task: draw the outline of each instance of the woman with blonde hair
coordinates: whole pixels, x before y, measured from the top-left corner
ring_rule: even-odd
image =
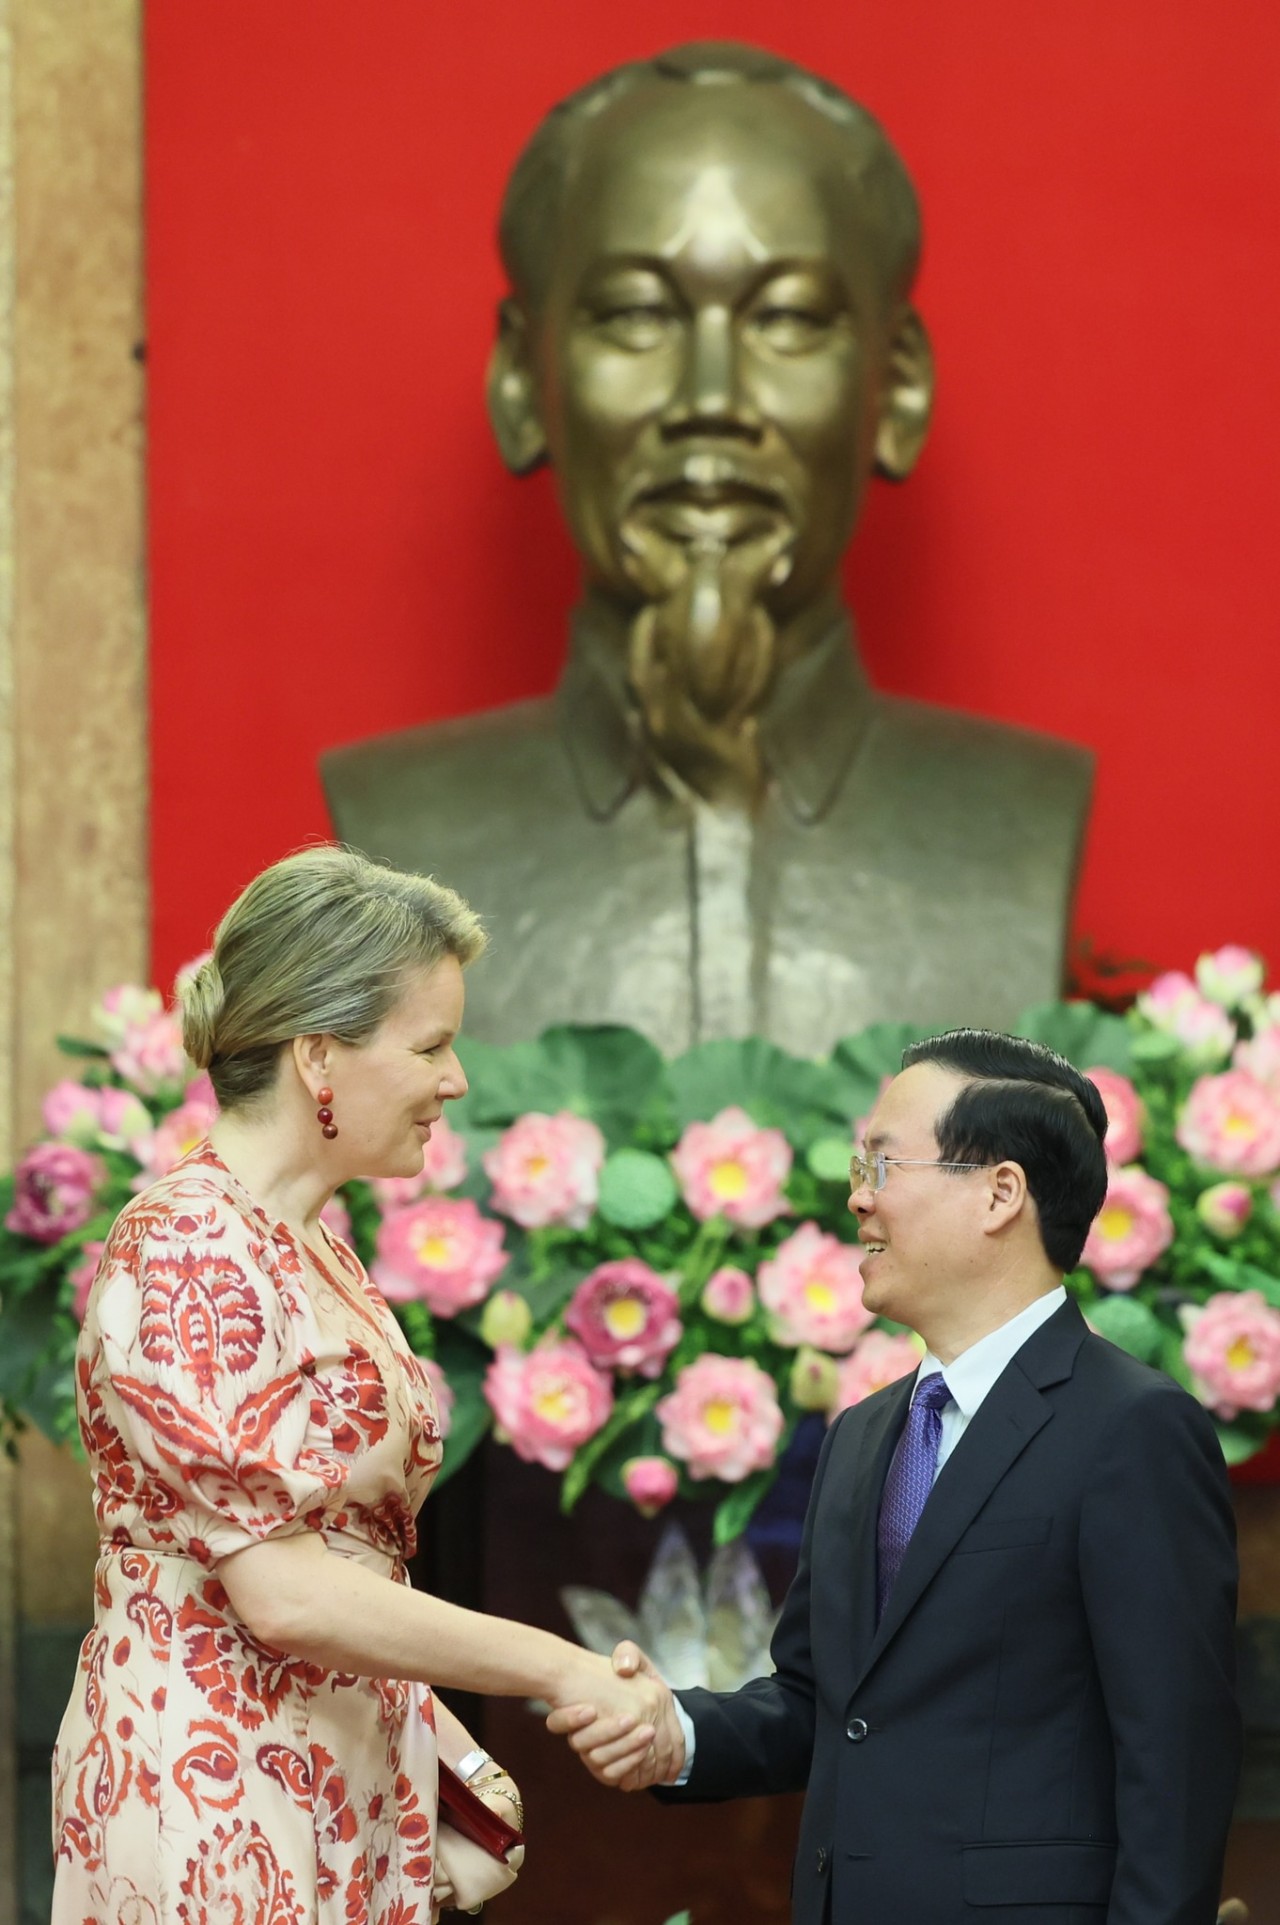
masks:
[[[210,1137],[122,1211],[104,1251],[83,1324],[77,1363],[79,1411],[101,1536],[94,1618],[55,1753],[55,1925],[357,1924],[427,1925],[454,1895],[437,1862],[436,1752],[507,1820],[523,1821],[518,1789],[429,1690],[432,1684],[593,1705],[622,1748],[670,1745],[672,1734],[641,1722],[647,1698],[600,1659],[542,1630],[464,1610],[408,1587],[415,1514],[442,1460],[431,1380],[355,1256],[320,1218],[330,1195],[349,1178],[417,1175],[434,1121],[468,1086],[454,1047],[463,1016],[464,971],[486,944],[478,919],[453,891],[337,847],[291,855],[256,878],[222,919],[211,956],[181,989],[185,1047],[210,1076],[222,1110]]]

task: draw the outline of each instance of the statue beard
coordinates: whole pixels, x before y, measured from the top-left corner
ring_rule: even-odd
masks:
[[[756,722],[779,668],[779,631],[765,596],[789,577],[795,536],[791,524],[777,522],[737,543],[708,534],[680,544],[654,536],[649,529],[627,530],[633,576],[646,592],[645,605],[634,615],[629,632],[628,674],[648,743],[657,758],[698,794],[711,798],[733,792],[757,796],[763,781]]]

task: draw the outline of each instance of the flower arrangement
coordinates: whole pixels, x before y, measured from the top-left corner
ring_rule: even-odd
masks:
[[[471,1091],[434,1130],[420,1179],[351,1184],[329,1207],[334,1228],[350,1238],[440,1385],[448,1423],[445,1475],[464,1461],[486,1432],[560,1476],[567,1509],[593,1481],[652,1516],[680,1493],[715,1497],[717,1543],[737,1536],[771,1481],[793,1428],[808,1411],[832,1415],[915,1368],[922,1347],[912,1334],[871,1317],[862,1300],[856,1227],[847,1212],[848,1158],[857,1129],[917,1029],[884,1023],[846,1040],[822,1063],[799,1060],[757,1039],[705,1044],[670,1062],[630,1029],[560,1027],[517,1047],[464,1046]],[[1069,1287],[1102,1335],[1177,1377],[1213,1412],[1229,1462],[1256,1454],[1280,1422],[1280,998],[1266,993],[1260,959],[1233,946],[1202,957],[1194,975],[1160,975],[1124,1016],[1078,1001],[1030,1010],[1019,1030],[1058,1049],[1096,1078],[1109,1114],[1110,1187]],[[205,1134],[217,1114],[212,1088],[184,1062],[176,1017],[158,992],[125,985],[104,996],[89,1040],[63,1040],[82,1072],[48,1092],[43,1134],[0,1193],[0,1398],[8,1426],[31,1419],[56,1438],[74,1437],[72,1353],[97,1257],[118,1209]]]

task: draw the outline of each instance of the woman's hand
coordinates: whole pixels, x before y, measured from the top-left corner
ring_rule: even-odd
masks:
[[[525,1822],[524,1804],[519,1789],[511,1775],[500,1767],[490,1764],[468,1786],[486,1806],[522,1834]],[[519,1871],[524,1861],[525,1847],[521,1844],[512,1851],[506,1861],[513,1871]]]
[[[599,1782],[629,1790],[674,1781],[684,1766],[684,1738],[669,1689],[648,1659],[633,1644],[619,1646],[613,1661],[584,1652],[558,1697],[546,1726],[556,1735],[566,1737]]]

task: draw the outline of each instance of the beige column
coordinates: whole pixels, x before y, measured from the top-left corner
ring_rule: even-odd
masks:
[[[100,990],[119,980],[145,980],[148,940],[142,399],[141,0],[0,0],[0,385],[5,439],[0,445],[0,856],[0,1149],[6,1162],[38,1128],[40,1095],[60,1070],[53,1037],[79,1028]],[[0,1925],[16,1918],[12,1656],[17,1625],[84,1621],[89,1615],[93,1542],[86,1473],[71,1457],[34,1437],[24,1440],[19,1465],[0,1469]]]

